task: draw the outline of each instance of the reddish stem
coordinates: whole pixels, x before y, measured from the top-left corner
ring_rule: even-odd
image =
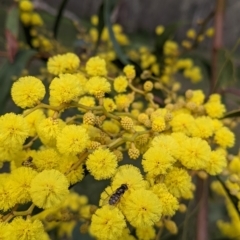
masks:
[[[216,0],[216,6],[214,22],[214,28],[215,32],[213,40],[212,53],[212,71],[211,82],[210,93],[213,93],[215,90],[216,85],[218,76],[218,53],[221,48],[222,48],[223,44],[223,28],[224,16],[224,12],[225,8],[226,0]]]
[[[196,240],[207,240],[208,238],[208,180],[204,180],[200,178],[197,178],[197,186],[196,199],[198,203],[199,201],[199,209],[197,217],[197,223],[196,236]]]

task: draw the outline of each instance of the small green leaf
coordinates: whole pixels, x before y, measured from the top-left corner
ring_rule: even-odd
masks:
[[[231,111],[225,114],[223,118],[223,119],[226,118],[231,118],[240,117],[240,110],[234,110],[232,111]]]
[[[0,87],[1,91],[0,98],[0,114],[2,114],[3,113],[5,104],[8,99],[10,94],[10,90],[13,82],[12,81],[12,76],[18,76],[25,67],[28,62],[36,53],[34,50],[20,50],[16,55],[14,62],[12,63],[6,60],[2,65],[0,69]]]
[[[8,13],[7,16],[5,28],[6,29],[11,32],[12,35],[16,38],[18,37],[19,29],[19,12],[18,8],[14,6],[14,7],[11,8]]]

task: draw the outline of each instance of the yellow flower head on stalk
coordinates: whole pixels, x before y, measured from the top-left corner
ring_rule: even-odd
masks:
[[[126,226],[126,223],[123,215],[119,209],[117,208],[111,208],[110,206],[106,205],[99,209],[98,209],[92,217],[92,219],[90,227],[90,234],[99,239],[109,240],[113,240],[118,239],[122,234],[123,230]]]
[[[35,26],[42,26],[43,24],[43,20],[39,14],[37,13],[32,13],[31,17],[31,21],[30,25]]]
[[[22,77],[17,80],[13,85],[11,89],[11,95],[13,100],[16,105],[22,108],[33,107],[36,105],[44,98],[45,94],[45,88],[41,80],[35,77],[31,76],[26,76],[28,77]]]
[[[184,195],[190,191],[192,187],[191,182],[191,178],[187,171],[181,168],[174,167],[165,177],[164,182],[166,185],[168,190],[171,194],[177,198],[184,197]]]
[[[175,140],[173,136],[169,135],[162,134],[158,136],[154,137],[151,143],[151,146],[155,147],[159,147],[164,149],[164,151],[171,155],[173,157],[177,159],[179,155],[179,145],[177,141]]]
[[[82,152],[87,146],[89,142],[89,136],[86,130],[83,126],[71,125],[67,125],[62,129],[61,133],[58,134],[57,139],[57,148],[60,153],[68,155],[75,155]]]
[[[0,184],[0,210],[4,211],[3,212],[7,211],[15,205],[17,200],[13,194],[12,195],[11,189],[9,189],[7,185],[8,180],[7,176],[4,182]]]
[[[96,98],[100,98],[104,97],[105,93],[107,93],[111,91],[111,86],[107,79],[103,77],[95,76],[96,77],[91,77],[87,83],[86,84],[85,88],[88,93],[95,96]]]
[[[225,155],[220,151],[216,150],[211,152],[210,158],[208,162],[206,167],[206,171],[211,175],[215,175],[220,174],[227,165],[227,160]]]
[[[16,149],[20,149],[28,136],[29,136],[30,129],[28,124],[27,122],[22,115],[17,115],[13,113],[8,113],[0,117],[0,140],[1,146],[9,149],[11,148]]]
[[[208,163],[211,153],[211,149],[208,143],[204,140],[200,138],[195,137],[193,138],[189,138],[184,141],[180,146],[180,153],[179,160],[183,166],[184,166],[189,169],[196,170],[200,170],[205,169]]]
[[[196,33],[195,29],[189,29],[186,34],[188,38],[195,39],[196,37]]]
[[[187,100],[187,102],[192,102],[199,106],[200,105],[202,105],[204,103],[205,95],[202,90],[189,90],[185,93]]]
[[[55,118],[50,117],[42,120],[37,126],[37,132],[40,139],[43,144],[50,147],[55,147],[56,145],[56,140],[57,136],[65,126],[66,124],[63,120],[59,119],[55,119]]]
[[[228,168],[231,172],[232,173],[240,174],[240,158],[236,156],[236,157],[233,158],[230,162],[228,166]]]
[[[211,118],[207,116],[203,116],[195,119],[194,124],[193,122],[191,126],[190,124],[190,131],[192,136],[195,137],[204,138],[206,139],[212,136],[214,131],[214,129],[213,122]]]
[[[57,75],[65,73],[72,73],[76,72],[80,65],[80,60],[76,54],[72,53],[65,53],[67,54],[57,55],[56,55],[48,59],[47,66],[48,72],[54,75]]]
[[[88,107],[94,107],[96,105],[95,98],[91,96],[84,96],[80,98],[78,102],[78,103]],[[86,112],[86,110],[82,108],[78,108],[78,110],[82,112]]]
[[[187,134],[185,135],[190,135],[190,129],[189,129],[191,125],[194,121],[194,119],[192,115],[185,113],[181,113],[179,114],[174,116],[170,123],[173,132],[181,132]]]
[[[206,112],[211,118],[219,118],[223,117],[223,116],[226,111],[226,107],[221,102],[221,96],[218,94],[214,94],[210,95],[208,102],[204,105]]]
[[[61,156],[55,149],[51,148],[45,148],[40,150],[35,153],[33,158],[33,162],[36,167],[38,171],[42,171],[48,169],[57,169],[58,166],[61,159]]]
[[[230,130],[230,129],[226,127],[223,127],[221,128],[215,132],[214,141],[219,145],[224,148],[229,148],[234,146],[235,142],[235,136],[233,132],[231,131]]]
[[[129,108],[129,107],[133,100],[131,95],[127,94],[121,94],[117,95],[114,97],[118,112],[119,111],[121,111],[126,109]]]
[[[176,197],[171,194],[167,189],[166,185],[164,183],[160,183],[155,185],[150,189],[159,197],[159,199],[162,205],[162,214],[165,216],[172,216],[175,214],[179,207],[179,203]]]
[[[123,71],[127,78],[131,80],[135,78],[136,77],[136,73],[135,68],[133,65],[126,65],[123,70]]]
[[[38,174],[36,176],[32,181],[31,184],[30,193],[33,203],[40,208],[42,208],[47,209],[55,206],[63,202],[69,193],[68,186],[69,188],[69,183],[66,177],[60,172],[56,170],[52,169],[53,170],[45,170]]]
[[[89,155],[87,160],[86,163],[87,168],[97,181],[98,180],[111,178],[114,174],[116,170],[117,166],[117,159],[116,155],[111,152],[110,150],[106,149],[98,148],[100,149],[95,150],[93,153]]]
[[[31,201],[30,192],[29,194],[31,182],[33,178],[37,175],[37,172],[34,170],[30,168],[26,167],[21,167],[19,168],[18,168],[13,171],[12,172],[6,184],[6,186],[9,190],[10,194],[16,199],[16,203],[26,203]]]
[[[143,227],[136,228],[136,234],[139,240],[144,240],[155,239],[156,236],[156,232],[153,226],[141,226]]]
[[[76,100],[80,95],[84,94],[83,88],[81,86],[76,76],[71,74],[62,74],[58,77],[55,77],[52,81],[49,87],[50,91],[50,97],[49,99],[50,105],[54,106],[58,106],[62,104],[72,102],[70,101]]]
[[[113,121],[105,120],[102,125],[103,130],[111,134],[118,134],[120,130],[120,126],[115,122]]]
[[[176,162],[176,159],[171,156],[165,149],[161,147],[156,146],[154,147],[150,147],[143,156],[142,164],[143,166],[144,171],[148,173],[150,176],[155,177],[158,175],[162,174],[166,174],[168,170],[172,168],[174,163]]]
[[[33,112],[32,112],[25,117],[26,121],[27,121],[30,128],[30,132],[29,135],[31,136],[35,136],[37,132],[36,131],[37,127],[39,123],[40,122],[45,119],[45,115],[42,109],[38,109]],[[23,112],[27,114],[28,110],[25,111]]]
[[[23,24],[27,26],[30,25],[31,19],[31,13],[27,12],[22,12],[20,15],[20,19]]]
[[[45,232],[44,229],[42,222],[37,219],[35,220],[28,219],[24,220],[24,219],[20,217],[16,217],[10,224],[12,229],[15,229],[12,231],[11,238],[12,240],[16,240],[23,239],[21,240],[36,239],[44,239]]]
[[[115,91],[119,93],[126,92],[126,90],[128,86],[128,81],[126,77],[124,76],[120,76],[114,79],[114,85],[113,83],[114,89]]]
[[[164,31],[165,30],[164,26],[160,25],[158,25],[155,30],[156,35],[161,35]]]
[[[29,10],[29,12],[33,10],[33,5],[31,1],[27,0],[21,0],[19,3],[19,9],[22,11],[28,12]]]
[[[0,229],[1,237],[0,239],[2,240],[6,240],[11,239],[12,235],[12,233],[13,229],[12,229],[11,225],[5,222],[0,222]]]
[[[91,76],[106,76],[107,74],[106,64],[105,60],[97,56],[96,57],[92,57],[88,60],[86,64],[86,68],[87,74],[89,74]]]
[[[70,156],[65,156],[65,155],[61,157],[58,168],[59,171],[64,174],[67,172],[69,173],[66,176],[71,186],[72,185],[76,183],[79,182],[83,179],[84,175],[84,172],[83,165],[81,164],[73,169],[72,168],[73,165],[78,162],[79,159],[75,156],[69,155]],[[69,172],[70,168],[72,170]]]
[[[134,191],[127,197],[123,208],[123,212],[126,218],[130,223],[133,227],[151,226],[153,225],[160,220],[162,213],[162,206],[157,196],[152,191],[143,189],[139,189],[135,191]]]
[[[116,110],[117,107],[114,101],[112,100],[114,99],[108,98],[104,98],[103,101],[103,105],[107,112],[114,112],[112,111]]]

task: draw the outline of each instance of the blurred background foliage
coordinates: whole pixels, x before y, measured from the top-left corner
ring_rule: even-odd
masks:
[[[44,1],[39,0],[34,1],[35,9],[42,17],[46,31],[54,39],[52,34],[55,30],[56,40],[69,51],[81,53],[89,47],[89,43],[80,35],[88,31],[92,25],[90,19],[93,14],[99,15],[98,33],[102,31],[105,25],[111,30],[112,23],[120,23],[130,39],[130,45],[121,48],[114,40],[114,36],[110,38],[117,56],[116,66],[121,66],[130,61],[125,53],[130,49],[136,49],[141,46],[145,46],[155,53],[161,52],[163,45],[167,39],[173,39],[177,42],[183,41],[186,37],[186,31],[191,28],[200,30],[199,20],[204,20],[215,8],[216,1],[202,0],[160,0],[126,0],[112,1],[110,6],[106,7],[101,0],[71,0],[67,1],[53,0]],[[15,1],[0,0],[0,113],[3,114],[10,111],[17,112],[21,111],[13,103],[10,97],[10,89],[12,84],[19,76],[24,75],[26,70],[31,75],[39,75],[41,68],[45,66],[49,54],[39,52],[32,47],[26,47],[29,37],[24,27],[19,23],[19,12]],[[226,2],[224,17],[223,36],[224,45],[217,52],[217,88],[227,104],[229,111],[234,111],[228,116],[233,117],[239,116],[240,89],[239,50],[240,41],[238,37],[240,33],[239,23],[240,19],[240,0],[230,0]],[[182,92],[189,88],[194,89],[202,89],[208,93],[211,84],[212,70],[212,59],[213,43],[212,39],[207,39],[190,51],[186,51],[182,56],[192,58],[195,64],[201,68],[204,80],[194,85],[182,81],[182,75],[178,76],[183,85]],[[209,228],[211,235],[211,239],[223,239],[215,225],[217,219],[227,219],[227,213],[222,200],[213,194],[209,200],[209,212]],[[89,174],[80,184],[73,187],[79,194],[86,194],[91,204],[98,204],[99,195],[109,181],[94,181]],[[186,225],[193,225],[196,212],[196,206],[191,200],[188,205],[187,217],[183,223],[183,217],[176,217],[179,224],[179,238],[163,234],[163,239],[194,239],[193,229],[186,230]],[[159,25],[165,26],[165,33],[159,37],[155,33],[155,28]],[[75,226],[72,239],[79,239],[79,226]],[[206,28],[214,25],[212,16],[207,23]],[[232,152],[237,153],[239,146],[239,140]],[[87,235],[82,235],[80,239],[92,239]],[[140,65],[134,63],[140,72]],[[59,14],[59,21],[55,20]],[[123,163],[128,161],[127,156]],[[61,3],[63,12],[61,16]],[[51,235],[54,239],[54,231]],[[236,133],[239,134],[239,128]]]

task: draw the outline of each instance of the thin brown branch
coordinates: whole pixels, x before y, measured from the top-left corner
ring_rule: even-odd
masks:
[[[196,240],[208,240],[208,179],[204,180],[200,178],[197,178],[197,187],[196,198],[198,203],[199,201],[199,210],[197,216],[197,223],[196,228],[197,226],[196,233]]]
[[[211,82],[210,93],[213,93],[215,90],[216,85],[218,78],[218,53],[221,48],[222,48],[223,44],[223,31],[224,15],[226,0],[217,0],[216,3],[216,8],[214,22],[214,26],[215,32],[213,40],[212,53],[212,71]]]

